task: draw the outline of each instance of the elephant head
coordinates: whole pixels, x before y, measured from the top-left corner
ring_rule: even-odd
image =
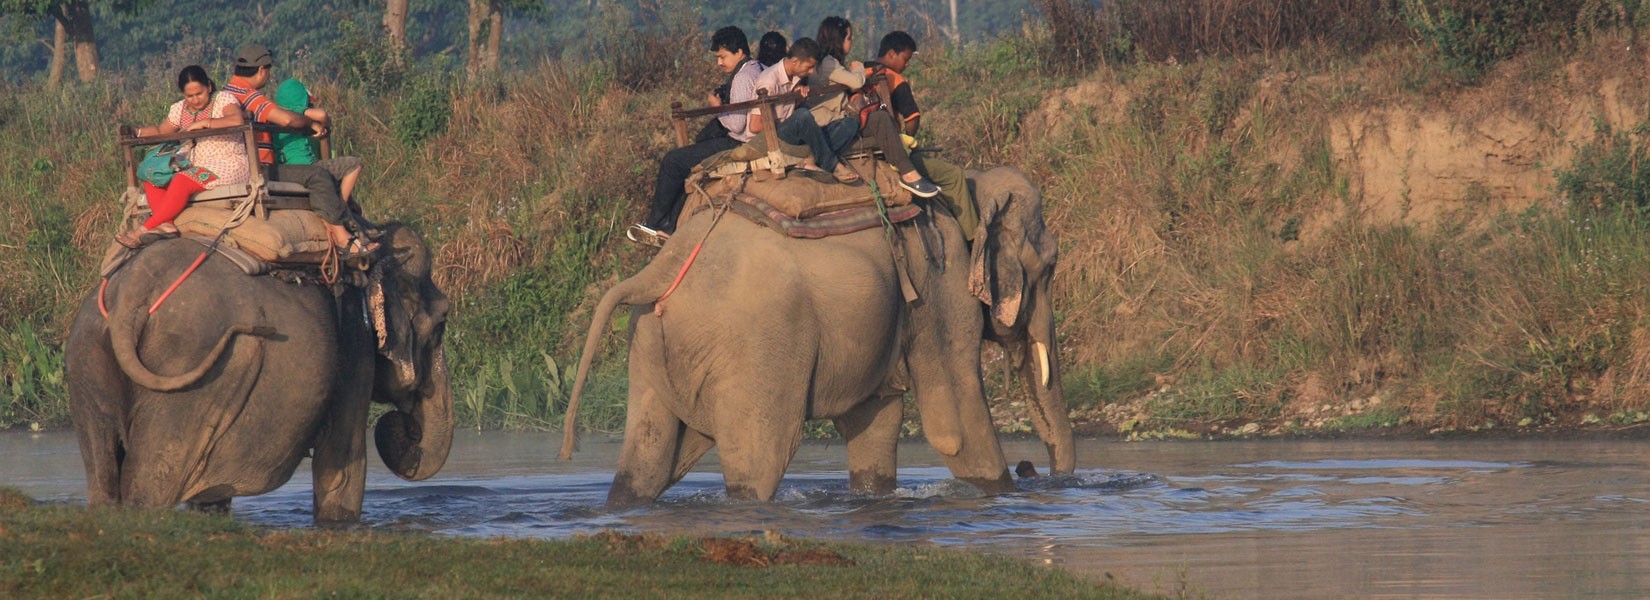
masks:
[[[1024,173],[1011,167],[998,167],[984,173],[972,174],[981,222],[972,251],[970,283],[971,292],[988,307],[987,337],[1001,343],[1021,365],[1020,373],[1036,400],[1031,403],[1034,425],[1049,450],[1054,473],[1069,473],[1074,469],[1075,455],[1068,410],[1060,381],[1055,320],[1050,287],[1058,257],[1058,244],[1045,225],[1040,192]]]
[[[451,304],[431,279],[431,253],[420,237],[409,227],[390,225],[382,239],[388,247],[387,255],[369,273],[368,305],[379,326],[373,400],[392,405],[396,409],[381,416],[375,427],[375,444],[384,463],[401,478],[416,481],[430,477],[442,467],[450,450],[453,434],[453,403],[443,345],[444,328]]]

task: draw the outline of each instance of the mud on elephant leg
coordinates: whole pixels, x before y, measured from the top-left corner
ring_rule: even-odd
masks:
[[[686,425],[670,412],[659,391],[640,385],[633,367],[624,438],[613,483],[606,502],[608,508],[623,508],[648,503],[657,498],[671,484]]]
[[[902,417],[902,394],[892,394],[874,398],[857,406],[834,421],[837,430],[846,439],[850,482],[850,489],[853,493],[883,495],[891,494],[896,486],[897,464],[897,440]]]

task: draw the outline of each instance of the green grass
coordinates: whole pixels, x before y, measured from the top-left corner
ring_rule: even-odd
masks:
[[[447,598],[465,597],[646,598],[716,597],[737,598],[812,597],[873,598],[906,597],[952,598],[971,597],[1128,599],[1152,597],[1118,587],[1085,582],[1068,573],[1018,560],[923,547],[818,543],[775,536],[753,538],[673,538],[603,535],[564,541],[453,538],[426,534],[343,531],[269,531],[237,523],[227,518],[180,512],[27,505],[27,499],[0,489],[0,597],[175,597],[180,595],[240,598],[296,597]]]

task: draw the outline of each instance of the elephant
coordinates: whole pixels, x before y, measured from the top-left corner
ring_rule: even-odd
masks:
[[[821,239],[794,239],[742,218],[707,209],[688,218],[642,271],[608,290],[594,312],[569,403],[562,458],[573,452],[576,411],[603,333],[618,305],[632,305],[625,435],[607,506],[620,508],[651,502],[677,481],[713,446],[718,447],[728,494],[733,499],[770,500],[800,443],[805,420],[830,418],[846,441],[850,487],[856,493],[888,494],[895,488],[896,447],[906,390],[912,393],[926,437],[958,478],[992,494],[1014,491],[985,401],[980,362],[984,313],[967,289],[966,246],[954,217],[931,205],[916,220],[894,226],[891,234],[880,227]],[[905,277],[896,266],[895,252],[906,257]],[[914,290],[917,300],[907,303],[904,289]]]
[[[178,278],[205,250],[199,242],[178,238],[155,241],[128,259],[78,309],[65,346],[71,413],[86,470],[89,504],[151,507],[190,506],[226,510],[233,497],[266,493],[289,480],[303,457],[312,456],[315,520],[321,523],[348,523],[360,519],[365,485],[365,435],[371,402],[393,407],[377,421],[374,438],[379,454],[391,471],[408,480],[426,479],[442,468],[453,440],[453,407],[442,340],[450,303],[432,281],[430,251],[411,228],[391,224],[382,239],[388,251],[372,269],[368,287],[343,286],[336,297],[328,287],[248,274],[216,252],[185,279]],[[370,325],[369,316],[377,316],[384,327]]]
[[[1075,450],[1068,408],[1063,395],[1054,312],[1050,288],[1058,256],[1058,245],[1045,225],[1040,191],[1021,170],[1010,167],[997,167],[987,171],[968,173],[982,220],[971,257],[971,291],[987,305],[985,339],[1001,344],[1012,361],[1018,362],[1019,379],[1028,388],[1033,425],[1048,450],[1053,474],[1071,474],[1075,469]]]

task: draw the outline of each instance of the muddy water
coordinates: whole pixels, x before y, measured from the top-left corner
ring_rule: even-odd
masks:
[[[741,533],[770,529],[813,538],[958,547],[1059,565],[1096,580],[1111,578],[1138,588],[1219,598],[1650,598],[1650,450],[1643,441],[1285,442],[1151,443],[1088,441],[1080,446],[1079,476],[1022,481],[1019,494],[984,499],[948,477],[937,456],[920,443],[901,445],[900,491],[887,499],[848,495],[841,443],[806,443],[774,504],[733,503],[723,497],[714,455],[654,507],[616,513],[602,511],[618,442],[588,439],[574,462],[553,460],[557,438],[549,434],[461,434],[449,465],[437,478],[417,484],[403,483],[373,463],[367,498],[367,522],[374,528],[428,530],[454,535],[560,537],[607,528],[664,533]],[[0,482],[44,499],[79,502],[84,496],[81,467],[72,434],[0,434]],[[307,470],[270,495],[236,501],[235,512],[245,520],[280,527],[306,527],[310,521]],[[1047,462],[1035,441],[1007,443],[1008,458]]]

